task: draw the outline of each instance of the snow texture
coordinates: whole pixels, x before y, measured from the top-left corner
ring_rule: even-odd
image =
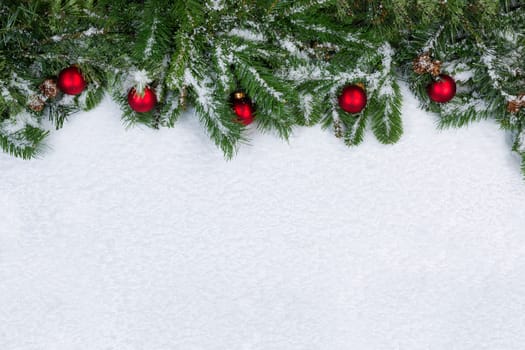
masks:
[[[190,69],[186,67],[184,76],[185,86],[191,86],[195,92],[197,96],[198,102],[207,116],[213,120],[214,124],[223,135],[229,135],[230,132],[229,129],[224,126],[219,117],[217,113],[216,108],[213,97],[213,88],[211,88],[212,82],[209,77],[205,78],[202,84],[198,79],[194,77]]]
[[[403,86],[405,135],[397,145],[381,146],[369,132],[361,147],[349,149],[329,132],[314,128],[299,128],[288,144],[251,127],[252,145],[243,147],[233,161],[225,161],[190,113],[186,113],[172,130],[123,129],[118,106],[106,99],[98,109],[71,117],[64,129],[51,135],[50,149],[43,159],[27,161],[0,155],[0,349],[5,350],[175,350],[245,350],[432,349],[477,350],[481,349],[522,350],[525,343],[525,184],[520,175],[518,159],[508,151],[510,141],[494,122],[485,121],[465,129],[438,131],[432,116],[417,109],[415,100]]]
[[[219,11],[224,9],[224,4],[223,0],[210,0],[208,5],[212,10]]]
[[[99,29],[92,27],[81,33],[81,36],[88,37],[104,33],[104,29]],[[66,37],[69,36],[65,34],[63,35],[55,35],[50,38],[55,42],[58,42],[62,40]],[[91,14],[87,11],[85,11],[87,14],[93,16],[93,14]]]
[[[159,21],[156,17],[153,22],[151,30],[151,34],[147,41],[146,46],[144,50],[144,56],[145,58],[149,58],[151,56],[152,52],[153,46],[155,43],[155,35]]]
[[[264,36],[260,33],[255,32],[247,29],[234,28],[227,34],[231,36],[236,36],[252,42],[260,42],[265,40]]]
[[[146,70],[142,69],[143,70],[137,70],[135,71],[131,74],[133,83],[130,87],[126,86],[126,90],[127,90],[133,86],[135,86],[138,92],[143,92],[146,87],[151,81]],[[125,85],[129,85],[129,82],[126,82]]]
[[[248,70],[252,75],[255,80],[257,80],[258,84],[278,101],[283,101],[282,93],[277,91],[273,88],[268,85],[265,80],[261,77],[256,69],[252,67],[248,67]]]

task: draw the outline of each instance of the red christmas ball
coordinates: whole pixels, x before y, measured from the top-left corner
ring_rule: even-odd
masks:
[[[430,99],[435,102],[441,103],[445,103],[451,100],[455,96],[456,92],[456,84],[453,78],[447,75],[441,74],[436,80],[430,83],[427,87],[427,92]]]
[[[66,94],[73,95],[77,95],[83,92],[87,84],[83,76],[81,71],[75,66],[71,66],[61,71],[58,76],[57,85],[60,90]]]
[[[362,111],[365,107],[367,103],[367,96],[365,90],[361,86],[357,85],[349,85],[344,88],[338,99],[339,105],[344,112],[353,113],[358,113]]]
[[[128,102],[131,108],[135,111],[141,113],[148,112],[152,110],[155,106],[157,102],[157,98],[153,89],[146,87],[144,91],[143,95],[141,95],[137,92],[135,88],[131,89],[128,94]]]
[[[234,101],[233,104],[233,109],[238,118],[239,122],[245,125],[248,125],[252,123],[254,119],[254,110],[253,106],[251,102],[247,97],[243,99]]]

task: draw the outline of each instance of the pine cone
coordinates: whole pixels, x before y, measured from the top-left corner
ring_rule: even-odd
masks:
[[[518,95],[517,99],[509,101],[508,100],[507,107],[507,111],[510,113],[515,114],[519,112],[522,107],[525,107],[525,93],[521,93],[523,94]]]
[[[428,52],[425,52],[417,57],[413,62],[413,69],[415,73],[420,74],[430,73],[434,77],[441,75],[441,68],[442,62],[437,60],[433,61]]]
[[[442,62],[436,60],[432,62],[432,65],[430,70],[430,74],[435,77],[439,76],[441,73],[441,68]]]
[[[44,109],[45,105],[45,101],[44,100],[41,96],[36,95],[32,95],[34,96],[31,96],[28,103],[28,107],[32,110],[36,112],[40,112]]]
[[[414,59],[413,64],[413,69],[415,73],[419,74],[423,74],[428,72],[432,65],[432,61],[428,52],[425,52]]]
[[[514,114],[518,113],[521,107],[520,106],[516,101],[509,101],[507,104],[507,111],[510,113]]]
[[[58,90],[56,82],[54,79],[46,79],[39,87],[45,97],[49,98],[53,98],[57,96]]]

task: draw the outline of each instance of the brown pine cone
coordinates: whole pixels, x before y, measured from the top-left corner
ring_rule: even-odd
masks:
[[[36,112],[39,112],[43,110],[45,106],[45,102],[43,98],[42,97],[37,95],[32,95],[34,96],[31,96],[28,102],[28,107],[32,110]]]
[[[45,80],[44,81],[39,87],[45,97],[49,98],[53,98],[57,96],[58,90],[57,85],[55,80],[50,78]]]

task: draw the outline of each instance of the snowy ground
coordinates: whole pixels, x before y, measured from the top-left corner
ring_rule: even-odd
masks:
[[[328,132],[315,128],[298,130],[289,144],[254,130],[252,145],[243,147],[235,160],[226,163],[192,116],[186,115],[174,129],[158,131],[122,128],[117,107],[107,100],[95,111],[74,116],[63,130],[52,135],[45,158],[28,162],[0,155],[0,350],[220,350],[471,349],[524,349],[525,333],[525,185],[505,135],[493,122],[483,122],[461,130],[436,131],[433,117],[417,109],[414,99],[407,95],[404,110],[405,135],[396,146],[381,146],[369,132],[363,146],[350,150]]]

